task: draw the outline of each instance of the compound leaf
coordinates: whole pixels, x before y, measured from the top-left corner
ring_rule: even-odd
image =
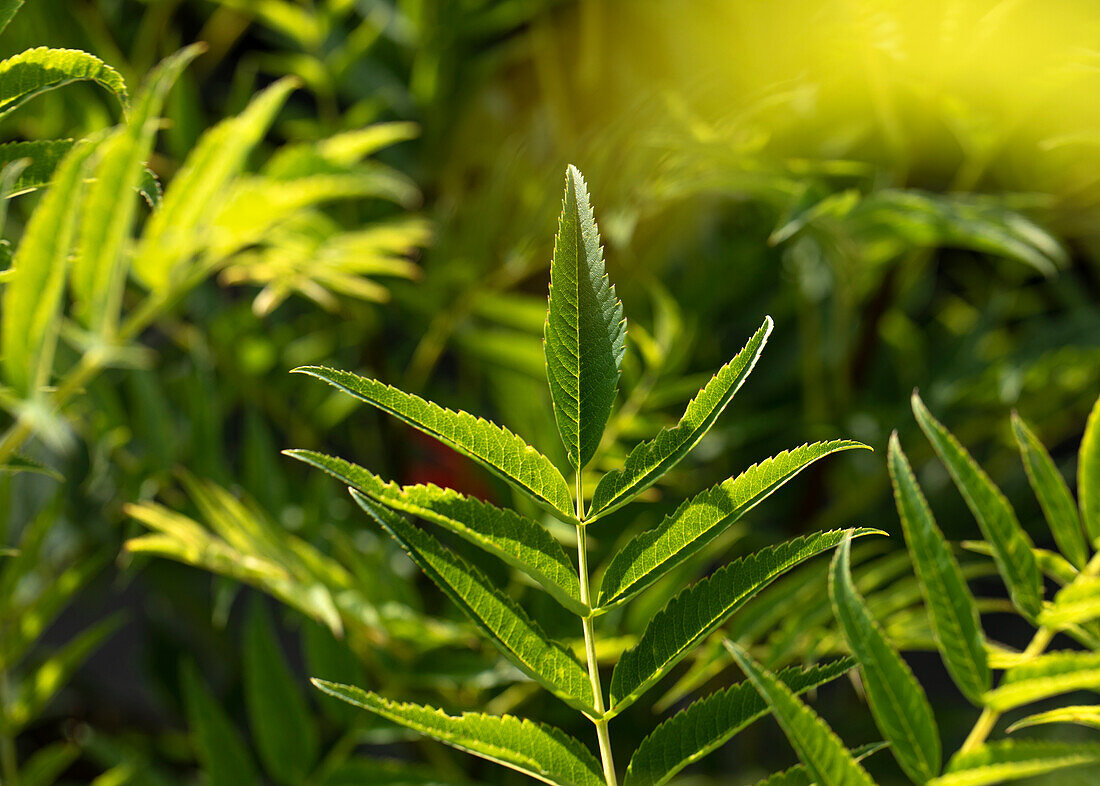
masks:
[[[616,393],[625,346],[625,322],[622,315],[622,304],[608,280],[598,231],[584,178],[574,165],[567,167],[565,189],[551,266],[547,317],[544,328],[544,348],[549,386],[556,422],[570,462],[576,470],[585,466],[594,454],[600,442]]]
[[[642,741],[631,758],[623,786],[663,786],[683,769],[718,748],[751,723],[767,714],[768,706],[750,683],[744,682],[725,689],[698,700],[660,725]],[[776,675],[793,693],[802,693],[841,676],[853,667],[855,661],[845,658],[803,670],[794,666]]]
[[[1042,584],[1039,570],[1032,552],[1033,543],[1018,521],[1015,513],[1006,498],[953,435],[931,415],[915,391],[912,397],[912,406],[915,417],[950,474],[992,548],[998,571],[1005,582],[1015,606],[1030,618],[1034,618],[1040,611],[1042,600]]]
[[[478,462],[558,517],[568,521],[575,521],[569,489],[562,475],[552,462],[507,429],[464,412],[450,410],[372,379],[325,367],[309,366],[293,370],[320,379],[430,435],[460,453]]]
[[[834,610],[845,639],[860,665],[868,700],[879,729],[883,732],[898,763],[914,782],[923,784],[940,772],[942,748],[937,725],[926,695],[906,663],[888,641],[885,634],[868,610],[852,579],[850,568],[850,541],[844,540],[831,564],[829,587]]]
[[[434,485],[399,486],[385,481],[362,467],[341,459],[306,450],[288,450],[286,454],[326,471],[376,501],[396,510],[413,515],[443,527],[504,560],[533,578],[553,596],[575,613],[586,614],[588,610],[580,600],[579,580],[576,571],[561,545],[541,525],[514,512]]]
[[[974,704],[981,704],[983,694],[990,688],[992,679],[975,600],[949,547],[933,518],[931,511],[912,471],[895,432],[889,442],[888,463],[896,504],[907,544],[910,551],[937,643],[946,666],[957,686]]]
[[[655,528],[639,534],[614,556],[602,579],[597,606],[608,607],[622,603],[651,584],[714,539],[751,509],[811,463],[833,452],[866,446],[854,441],[836,440],[805,445],[755,464],[738,476],[731,478],[685,502]]]
[[[419,704],[395,702],[357,687],[313,679],[313,684],[322,691],[405,727],[431,737],[455,748],[520,772],[543,782],[557,786],[603,786],[604,782],[599,764],[588,749],[578,741],[554,727],[507,715],[501,717],[473,712],[451,717],[441,710]]]
[[[765,344],[773,326],[771,318],[767,316],[763,324],[740,352],[707,383],[687,406],[683,416],[675,427],[664,429],[653,438],[634,447],[627,456],[622,469],[609,472],[602,477],[594,491],[588,521],[604,516],[625,504],[658,480],[694,448],[714,423],[751,372]]]
[[[800,563],[837,545],[850,535],[854,537],[877,533],[876,529],[837,530],[812,534],[769,547],[734,561],[673,597],[651,620],[636,644],[624,653],[614,668],[610,690],[612,713],[619,713],[659,680],[697,645],[768,584]]]
[[[587,672],[566,648],[550,639],[516,602],[493,585],[484,575],[426,532],[410,524],[400,515],[380,505],[353,489],[352,494],[357,503],[397,541],[417,564],[493,642],[515,666],[569,704],[583,712],[592,712],[594,696]]]
[[[797,698],[794,692],[772,673],[762,668],[739,646],[727,641],[726,645],[733,657],[768,705],[802,763],[809,769],[820,786],[874,786],[874,782],[852,754],[827,724],[810,708]]]

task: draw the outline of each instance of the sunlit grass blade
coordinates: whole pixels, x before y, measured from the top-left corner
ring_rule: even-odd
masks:
[[[1077,492],[1082,520],[1090,541],[1095,545],[1100,539],[1100,397],[1098,397],[1089,415],[1079,451]]]
[[[762,589],[795,566],[839,544],[845,537],[881,534],[871,528],[815,533],[762,549],[726,565],[710,576],[677,594],[649,623],[635,646],[623,654],[613,672],[610,690],[612,714],[621,712],[658,681],[696,646]]]
[[[1056,723],[1067,723],[1100,729],[1100,706],[1094,705],[1082,705],[1062,707],[1048,711],[1034,714],[1018,720],[1008,727],[1006,731],[1010,733],[1020,729],[1041,725]]]
[[[78,50],[38,47],[18,53],[0,62],[0,119],[27,101],[47,91],[78,81],[90,81],[98,84],[116,97],[125,109],[129,103],[127,86],[119,73],[94,55]]]
[[[99,147],[91,176],[73,262],[71,278],[75,314],[87,328],[100,335],[111,336],[116,328],[126,274],[125,244],[129,241],[133,221],[138,205],[135,193],[141,188],[146,173],[145,164],[151,154],[163,104],[169,90],[187,65],[204,50],[205,46],[195,45],[182,50],[167,59],[156,68],[136,96],[133,109],[125,125],[119,127]]]
[[[192,736],[198,759],[210,786],[247,786],[258,782],[258,772],[241,734],[203,683],[196,666],[188,660],[181,669],[181,684],[187,720]]]
[[[890,744],[891,751],[901,767],[915,783],[924,783],[939,773],[941,766],[942,747],[936,722],[925,692],[906,663],[889,642],[881,628],[866,607],[852,580],[850,566],[850,541],[845,540],[838,549],[831,566],[829,588],[834,610],[844,636],[860,667],[869,703],[879,728]]]
[[[464,412],[450,410],[372,379],[362,377],[343,371],[321,367],[303,367],[293,371],[318,378],[430,435],[460,453],[474,460],[528,496],[545,509],[566,521],[575,521],[569,489],[562,475],[552,462],[507,429]]]
[[[585,746],[556,728],[507,715],[497,716],[474,713],[451,716],[438,709],[416,704],[395,702],[353,686],[342,685],[314,679],[313,683],[322,691],[405,727],[426,735],[458,749],[520,772],[543,782],[557,786],[604,786],[600,765]]]
[[[1032,619],[1039,613],[1042,601],[1042,581],[1032,552],[1033,543],[1021,526],[1007,499],[954,436],[928,411],[918,394],[914,392],[912,396],[912,408],[917,421],[954,480],[957,487],[976,519],[986,539],[993,547],[995,562],[1016,607]]]
[[[773,326],[771,318],[767,316],[763,324],[739,353],[710,380],[688,404],[682,417],[675,427],[664,429],[653,438],[634,447],[627,456],[622,469],[609,472],[601,478],[594,491],[590,511],[589,520],[604,516],[625,504],[649,487],[690,452],[711,427],[751,372],[762,351]]]
[[[698,700],[659,726],[642,741],[631,758],[623,786],[663,786],[685,768],[723,745],[748,725],[767,714],[768,706],[750,683],[744,682],[730,687]],[[793,693],[802,693],[838,677],[849,671],[855,664],[851,659],[839,659],[823,665],[802,669],[793,666],[776,675]]]
[[[983,694],[991,687],[992,675],[989,667],[978,613],[974,598],[948,545],[937,525],[895,433],[890,438],[888,462],[898,512],[943,660],[955,683],[972,702],[981,705]]]
[[[1042,509],[1052,534],[1063,555],[1078,569],[1083,568],[1088,559],[1089,550],[1083,534],[1081,521],[1074,500],[1064,479],[1058,470],[1045,447],[1026,423],[1017,413],[1013,412],[1012,417],[1013,432],[1019,447],[1028,478]]]
[[[201,244],[203,231],[221,206],[220,196],[228,183],[243,169],[248,155],[265,134],[296,83],[293,79],[285,78],[276,82],[257,95],[240,115],[226,119],[203,134],[167,188],[160,207],[146,224],[132,262],[133,274],[148,288],[155,291],[163,290],[169,282],[179,275],[178,266],[192,255]]]
[[[811,463],[834,452],[867,446],[851,440],[836,440],[805,445],[765,460],[748,468],[745,472],[710,489],[685,502],[655,528],[639,534],[614,556],[602,578],[597,605],[604,608],[622,603],[648,586],[703,547]]]
[[[398,541],[414,561],[459,607],[517,668],[575,708],[590,713],[594,706],[594,696],[587,672],[566,648],[550,639],[516,602],[496,587],[479,571],[427,533],[411,525],[400,515],[380,505],[353,489],[352,494],[358,504]]]
[[[1035,701],[1078,690],[1100,690],[1100,652],[1061,651],[1049,653],[1007,670],[997,687],[985,694],[985,704],[992,709],[1003,712]]]
[[[987,743],[973,750],[957,754],[949,763],[943,775],[929,782],[929,786],[989,786],[1100,762],[1100,744],[1082,742],[1072,743],[1037,741],[1003,740]]]
[[[362,467],[341,459],[306,450],[288,450],[286,454],[323,470],[386,506],[424,519],[447,529],[502,559],[530,576],[574,613],[587,614],[587,608],[581,603],[578,577],[575,568],[562,547],[542,526],[508,509],[502,509],[452,490],[426,485],[400,487],[394,483],[388,483]]]
[[[836,734],[813,710],[806,705],[775,675],[761,667],[739,646],[731,642],[726,642],[727,649],[763,698],[801,761],[812,773],[817,784],[821,786],[874,786],[874,782]]]
[[[84,180],[90,158],[96,150],[96,144],[87,140],[73,147],[58,166],[53,184],[32,213],[12,262],[12,270],[3,291],[0,321],[0,350],[6,380],[17,395],[26,398],[50,377],[57,338],[58,316],[69,266],[68,258],[72,247],[85,191]]]
[[[625,322],[622,315],[622,305],[608,279],[599,234],[585,181],[576,167],[569,165],[566,174],[565,190],[551,264],[547,318],[544,329],[544,348],[549,386],[556,422],[570,462],[576,470],[585,466],[594,454],[600,442],[616,394],[621,362],[625,351]]]

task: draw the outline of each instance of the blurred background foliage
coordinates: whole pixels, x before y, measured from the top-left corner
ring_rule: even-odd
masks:
[[[676,1],[664,0],[32,0],[0,37],[4,56],[40,45],[84,49],[111,64],[134,90],[160,59],[197,40],[207,46],[169,91],[151,169],[168,189],[207,128],[244,111],[258,91],[289,75],[298,83],[233,187],[214,196],[232,223],[254,227],[133,339],[126,362],[109,364],[22,448],[58,474],[2,475],[7,543],[37,557],[0,564],[23,605],[45,592],[24,635],[31,667],[4,660],[14,685],[70,652],[72,677],[7,729],[21,762],[44,750],[66,782],[141,783],[216,783],[340,783],[513,782],[510,776],[373,723],[307,690],[304,675],[322,673],[456,709],[476,707],[572,722],[482,648],[453,610],[421,581],[390,541],[354,512],[340,486],[278,455],[284,447],[325,449],[403,483],[434,482],[498,500],[509,492],[436,445],[285,372],[307,362],[354,369],[505,424],[563,464],[546,392],[541,340],[549,259],[565,163],[577,163],[590,181],[612,278],[629,310],[623,393],[596,470],[611,468],[634,442],[675,420],[684,404],[769,313],[778,325],[759,371],[693,459],[637,518],[616,517],[595,540],[608,555],[631,533],[654,524],[673,502],[770,454],[815,439],[851,436],[875,447],[818,464],[708,551],[711,558],[809,529],[866,524],[898,534],[883,458],[889,432],[899,428],[948,537],[968,531],[965,509],[914,433],[907,400],[914,386],[1004,488],[1040,546],[1045,538],[1006,426],[1011,408],[1026,415],[1069,476],[1084,418],[1100,387],[1100,18],[1088,0],[948,0],[910,5],[879,0]],[[805,661],[835,649],[821,563],[803,569],[726,629],[767,665]],[[117,100],[96,85],[75,84],[35,99],[0,124],[4,141],[84,137],[123,120]],[[863,547],[863,594],[907,647],[930,648],[908,560],[888,546]],[[760,723],[699,767],[699,778],[735,770],[746,780],[791,762],[774,726]],[[304,200],[271,217],[271,182],[339,171],[369,180],[372,189]],[[851,690],[828,688],[825,715],[852,745],[870,741],[875,731]],[[717,640],[668,685],[662,712],[729,667]],[[971,562],[995,636],[1014,644],[1022,631],[996,628],[1004,590]],[[659,586],[623,625],[637,631],[670,590],[709,567],[705,560]],[[11,198],[4,238],[16,246],[39,195]],[[634,740],[655,722],[648,708],[635,707],[618,722],[617,739]],[[287,726],[275,728],[253,673],[272,674]],[[557,610],[527,596],[549,631],[574,640]],[[947,706],[940,721],[946,737],[964,734],[968,716]],[[914,656],[919,674],[950,692],[934,657]],[[377,756],[431,762],[438,775],[377,760]],[[28,606],[9,605],[4,620],[29,620]],[[469,551],[487,571],[504,569]]]

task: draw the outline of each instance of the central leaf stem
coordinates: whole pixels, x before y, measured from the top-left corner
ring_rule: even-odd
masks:
[[[595,648],[595,639],[587,557],[587,542],[584,515],[583,490],[580,469],[577,474],[577,498],[576,507],[579,524],[576,528],[577,534],[580,593],[581,601],[588,609],[588,613],[582,618],[587,666],[594,697],[594,715],[592,719],[596,728],[604,775],[607,786],[618,786],[608,730],[608,720],[604,716],[606,712]]]

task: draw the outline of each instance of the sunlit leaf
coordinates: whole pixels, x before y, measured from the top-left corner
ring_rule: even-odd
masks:
[[[929,786],[988,786],[1059,771],[1073,767],[1100,762],[1100,744],[1005,740],[987,743],[971,751],[957,754],[948,765],[943,775],[929,782]]]

